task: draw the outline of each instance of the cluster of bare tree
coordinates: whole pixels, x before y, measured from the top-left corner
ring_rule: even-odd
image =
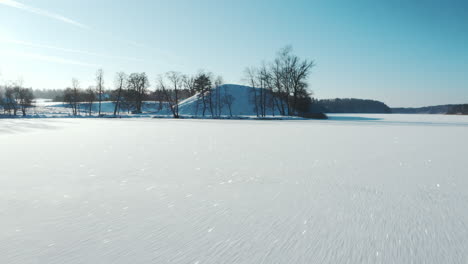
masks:
[[[177,72],[169,72],[159,78],[156,91],[152,92],[149,91],[150,83],[146,73],[132,73],[129,75],[123,72],[117,72],[115,79],[115,89],[106,91],[104,85],[102,70],[98,70],[96,74],[96,86],[82,91],[78,80],[72,78],[72,86],[64,90],[61,100],[71,108],[73,115],[80,115],[83,111],[89,115],[92,115],[94,102],[98,103],[97,113],[100,117],[103,111],[102,106],[103,101],[111,101],[114,103],[113,114],[118,116],[122,111],[137,114],[142,113],[146,101],[152,100],[158,102],[161,110],[165,107],[169,107],[175,117],[179,117],[178,110],[178,103],[181,99],[185,99],[193,94],[193,88],[190,88],[190,78]],[[170,84],[165,84],[167,79]]]
[[[83,102],[84,94],[84,93],[80,88],[80,84],[78,80],[74,78],[73,80],[72,78],[72,86],[71,88],[67,88],[64,92],[63,98],[64,102],[68,104],[72,110],[73,115],[78,115],[80,111],[80,102]]]
[[[179,109],[180,91],[184,83],[184,76],[178,72],[172,71],[158,77],[158,89],[161,91],[157,94],[163,98],[157,98],[161,105],[164,100],[167,103],[172,113],[174,118],[179,118]],[[170,90],[174,91],[171,94]]]
[[[302,60],[297,56],[292,53],[292,48],[288,46],[279,51],[274,61],[263,65],[258,68],[247,68],[245,72],[247,82],[252,88],[252,98],[257,116],[265,117],[269,112],[273,115],[277,112],[283,115],[288,115],[288,116],[301,114],[307,112],[312,102],[311,93],[308,88],[307,79],[311,70],[315,66],[314,62],[306,59]]]
[[[104,86],[104,74],[102,69],[99,69],[96,73],[96,86],[91,86],[85,90],[81,89],[79,81],[76,79],[72,79],[72,86],[66,89],[63,93],[62,99],[64,103],[68,105],[72,110],[72,115],[80,115],[81,111],[91,116],[93,112],[94,103],[97,102],[97,111],[98,116],[101,116],[103,111],[102,106],[102,101],[113,100],[115,104],[114,113],[116,116],[121,110],[125,110],[135,113],[142,113],[143,102],[147,96],[147,89],[149,86],[149,82],[145,73],[133,73],[128,76],[124,73],[120,72],[116,74],[116,90],[111,92],[106,92]]]
[[[80,82],[76,79],[72,79],[72,86],[63,90],[55,90],[49,94],[42,90],[40,94],[52,96],[68,105],[74,115],[87,114],[91,116],[95,110],[100,117],[104,112],[113,112],[114,116],[118,115],[123,111],[130,113],[138,114],[143,112],[146,102],[151,101],[155,102],[158,110],[168,109],[172,114],[174,118],[180,118],[179,107],[181,100],[196,95],[196,103],[194,111],[195,116],[205,116],[209,115],[214,118],[233,114],[232,109],[234,98],[228,90],[230,86],[222,86],[223,82],[222,77],[214,77],[212,73],[200,72],[193,76],[185,75],[179,72],[171,71],[158,76],[154,90],[149,92],[150,82],[145,73],[132,73],[128,75],[123,72],[116,73],[114,89],[105,90],[103,69],[96,71],[95,85],[83,90],[80,86]],[[254,104],[254,110],[259,118],[277,113],[281,115],[297,115],[307,112],[312,102],[311,94],[308,89],[307,79],[314,64],[314,61],[304,60],[293,54],[291,46],[279,50],[276,58],[271,63],[265,63],[257,68],[247,68],[246,73],[246,78],[251,89],[251,99]],[[32,90],[23,88],[19,85],[6,86],[0,94],[0,103],[5,112],[16,114],[20,109],[25,116],[27,109],[32,106],[34,96]],[[103,101],[112,101],[114,105],[112,110],[103,110]]]
[[[208,112],[213,117],[218,117],[222,115],[222,110],[224,105],[228,105],[230,110],[233,101],[233,97],[224,91],[224,95],[219,88],[222,84],[222,77],[213,78],[213,74],[209,73],[201,72],[194,76],[184,75],[178,72],[172,71],[158,77],[156,90],[153,95],[155,99],[159,104],[159,109],[163,109],[165,104],[169,108],[174,118],[179,118],[179,102],[186,98],[196,95],[197,97],[195,108],[195,116],[201,115],[205,117]],[[231,116],[233,111],[228,111]]]
[[[63,92],[63,95],[59,98],[66,104],[71,108],[73,115],[78,115],[82,112],[86,113],[91,116],[92,115],[94,102],[99,101],[98,113],[99,117],[101,114],[101,104],[103,100],[104,92],[104,83],[103,70],[99,69],[96,73],[96,87],[91,86],[84,90],[80,89],[80,83],[77,79],[73,78],[71,87],[66,88]]]
[[[33,93],[31,88],[25,88],[20,84],[14,84],[10,85],[5,85],[5,87],[0,87],[0,105],[3,109],[4,114],[12,115],[16,116],[18,112],[21,112],[23,116],[26,116],[28,109],[32,108],[34,99]]]

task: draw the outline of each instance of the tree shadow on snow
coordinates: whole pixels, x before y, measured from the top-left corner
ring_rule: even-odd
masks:
[[[334,121],[376,121],[383,120],[383,118],[373,118],[369,117],[351,116],[338,116],[328,115],[329,120]]]
[[[19,119],[13,119],[7,120],[3,119],[0,123],[0,134],[8,134],[21,133],[36,130],[55,130],[60,128],[55,124],[58,122],[53,122],[42,120],[41,121],[24,119],[23,120]]]

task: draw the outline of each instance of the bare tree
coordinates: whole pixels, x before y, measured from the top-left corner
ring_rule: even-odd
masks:
[[[260,116],[259,111],[259,105],[257,93],[257,84],[256,69],[252,68],[246,68],[245,73],[246,79],[252,89],[251,89],[250,93],[253,94],[251,100],[254,104],[254,111],[256,112],[256,116],[259,117]]]
[[[312,101],[310,97],[312,93],[308,91],[307,79],[311,70],[315,65],[313,61],[307,60],[302,60],[297,56],[292,54],[292,47],[288,46],[279,51],[275,60],[267,67],[264,63],[259,69],[251,68],[246,68],[246,79],[249,85],[253,87],[252,91],[253,95],[252,101],[254,102],[256,114],[263,117],[267,115],[267,109],[270,109],[272,114],[275,115],[275,108],[277,108],[281,115],[296,115],[306,110]]]
[[[131,73],[127,80],[128,93],[127,96],[129,100],[133,99],[134,105],[135,113],[142,113],[142,110],[143,102],[147,94],[147,89],[149,86],[149,82],[146,74],[144,73]]]
[[[269,108],[273,117],[275,114],[274,79],[273,74],[264,63],[259,69],[257,78],[261,88],[260,93],[261,93],[260,97],[261,113],[265,117]]]
[[[232,107],[234,100],[234,98],[232,94],[231,95],[227,85],[224,85],[223,87],[224,92],[224,96],[223,98],[224,102],[228,109],[230,117],[232,117],[233,116],[232,111]]]
[[[88,115],[91,116],[92,114],[92,110],[94,102],[96,98],[96,95],[94,87],[89,87],[83,94],[83,101],[87,104],[88,110]]]
[[[211,115],[212,119],[213,118],[215,113],[214,112],[214,101],[213,103],[214,92],[212,87],[210,87],[208,91],[205,92],[205,98],[207,98],[207,101]]]
[[[172,113],[174,118],[179,118],[179,91],[183,84],[183,76],[178,72],[172,71],[165,74],[165,78],[169,81],[169,85],[166,84],[164,80],[164,76],[159,76],[158,81],[159,87],[163,93],[164,96]]]
[[[223,83],[223,80],[221,76],[218,76],[215,81],[214,84],[214,88],[210,90],[210,97],[215,99],[210,101],[215,105],[211,108],[215,110],[215,113],[214,113],[216,117],[220,117],[222,114],[222,110],[224,106],[224,100],[222,99],[221,92],[221,87]]]
[[[101,105],[103,92],[104,86],[103,71],[104,70],[100,69],[96,72],[96,91],[98,95],[99,106],[98,111],[98,116],[101,116]]]
[[[34,97],[32,89],[30,89],[21,87],[19,88],[18,89],[18,95],[19,103],[18,103],[21,109],[23,116],[26,116],[26,113],[27,109],[33,106],[33,101]]]
[[[72,114],[76,117],[79,113],[79,103],[81,98],[80,97],[81,92],[80,91],[80,85],[78,80],[74,78],[72,80],[72,88],[67,88],[64,93],[64,102],[68,104],[72,110]]]
[[[176,113],[174,107],[174,102],[170,93],[168,85],[165,82],[164,76],[160,75],[159,75],[157,80],[159,89],[161,90],[165,100],[168,104],[169,108],[171,111],[174,117],[176,118]]]
[[[182,78],[184,89],[188,90],[189,92],[189,96],[192,96],[196,94],[195,83],[195,77],[186,75],[183,75]]]
[[[179,116],[179,91],[182,85],[183,78],[182,80],[182,75],[178,72],[171,71],[166,74],[172,86],[172,88],[174,92],[174,104],[173,104],[175,115],[174,117],[178,118]]]
[[[275,61],[282,68],[280,69],[282,86],[285,88],[287,95],[288,115],[297,114],[297,104],[300,96],[304,96],[307,92],[307,84],[306,82],[311,69],[315,65],[314,61],[305,60],[301,60],[298,56],[292,54],[292,46],[288,46],[282,49],[281,49]]]
[[[72,111],[72,115],[76,116],[77,115],[75,105],[76,107],[76,103],[73,90],[72,88],[66,88],[64,92],[63,98],[64,104],[68,105],[69,109],[70,107]]]
[[[153,95],[155,102],[155,103],[157,106],[156,110],[159,111],[163,110],[165,105],[164,106],[165,100],[165,95],[164,91],[160,88],[158,88],[154,91]]]
[[[273,99],[281,115],[285,116],[287,112],[286,106],[287,108],[286,101],[288,100],[288,96],[284,89],[282,79],[283,77],[281,64],[280,60],[276,59],[275,59],[273,63],[271,64],[270,69],[272,80],[274,98]]]
[[[5,103],[4,92],[4,88],[0,86],[0,107],[2,107],[5,114]]]
[[[116,116],[118,112],[120,112],[121,101],[122,99],[123,93],[123,89],[126,85],[127,76],[126,75],[124,72],[118,72],[116,75],[115,83],[116,85],[116,95],[114,111],[114,116]]]
[[[12,110],[14,115],[16,116],[18,110],[17,97],[17,92],[16,88],[7,86],[5,90],[5,104],[4,108],[11,116]]]
[[[257,83],[259,87],[258,91],[259,91],[258,101],[259,111],[261,116],[264,117],[266,116],[266,96],[267,98],[266,86],[268,75],[265,66],[261,67],[257,70],[256,80],[257,78]]]
[[[76,79],[72,79],[72,86],[74,102],[75,111],[75,115],[79,115],[80,113],[80,95],[81,93],[80,88],[80,84],[78,80]]]

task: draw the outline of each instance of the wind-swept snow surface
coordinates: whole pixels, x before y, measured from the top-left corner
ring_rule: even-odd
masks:
[[[328,121],[273,121],[130,119],[125,120],[61,119],[0,120],[0,263],[18,264],[87,263],[217,263],[468,263],[468,178],[467,153],[468,118],[456,116],[425,116],[367,115],[363,116],[334,116]]]

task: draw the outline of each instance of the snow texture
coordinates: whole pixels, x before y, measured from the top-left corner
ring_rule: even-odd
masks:
[[[468,263],[468,181],[467,150],[468,118],[459,116],[383,115],[334,115],[327,121],[179,120],[167,119],[0,119],[0,263],[16,264],[91,263],[199,263]]]

